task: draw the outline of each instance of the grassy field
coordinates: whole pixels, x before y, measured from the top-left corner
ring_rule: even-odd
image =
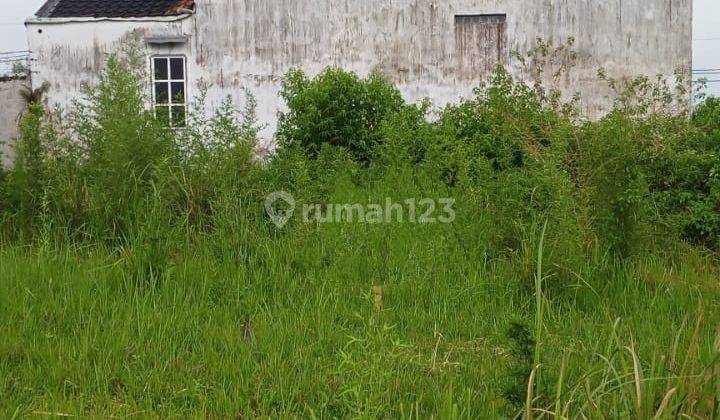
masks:
[[[96,249],[73,250],[5,248],[0,252],[0,277],[4,282],[0,301],[0,407],[7,417],[49,413],[98,416],[257,417],[405,417],[472,418],[518,415],[533,360],[528,355],[534,324],[534,296],[517,269],[528,262],[515,258],[489,263],[470,240],[465,253],[449,227],[409,226],[334,226],[265,240],[237,250],[204,243],[191,253],[172,254],[155,280],[139,284],[132,250],[119,255]],[[669,258],[653,257],[618,265],[599,259],[584,267],[563,296],[546,302],[538,345],[541,361],[536,408],[555,409],[557,388],[562,413],[613,413],[641,417],[653,416],[669,390],[676,389],[669,405],[709,418],[717,406],[717,373],[712,362],[718,356],[716,326],[720,325],[719,270],[699,253],[688,251]],[[372,286],[382,285],[382,308],[377,308]]]

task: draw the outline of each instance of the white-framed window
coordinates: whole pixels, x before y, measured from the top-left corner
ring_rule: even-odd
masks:
[[[169,56],[152,56],[152,75],[153,105],[156,118],[168,126],[173,127],[183,127],[186,125],[187,113],[187,92],[186,69],[186,59],[184,56],[173,55]]]

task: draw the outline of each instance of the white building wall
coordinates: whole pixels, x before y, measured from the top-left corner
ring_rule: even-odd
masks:
[[[19,135],[19,131],[18,127],[19,119],[25,110],[27,105],[21,94],[21,90],[26,84],[26,80],[20,79],[0,80],[0,166],[9,167],[15,155],[14,146],[15,141]]]
[[[561,82],[568,95],[578,91],[582,94],[585,111],[592,115],[600,114],[609,104],[609,90],[597,77],[597,70],[603,66],[611,77],[622,78],[643,74],[672,76],[675,69],[690,69],[692,61],[692,0],[286,0],[198,0],[195,15],[173,21],[111,20],[80,22],[61,20],[30,20],[27,25],[32,61],[33,83],[36,87],[47,81],[51,86],[48,97],[52,104],[66,105],[79,94],[82,83],[94,81],[109,52],[117,49],[120,41],[129,31],[138,30],[147,35],[184,34],[189,36],[189,43],[174,47],[148,46],[148,54],[185,54],[188,58],[189,96],[200,79],[213,84],[208,99],[213,106],[229,94],[241,105],[245,87],[258,99],[258,116],[267,126],[261,135],[268,140],[276,128],[277,112],[284,108],[279,93],[283,75],[292,68],[300,67],[313,76],[328,66],[336,66],[365,75],[374,71],[382,73],[398,86],[408,100],[413,101],[429,98],[437,107],[471,95],[473,90],[487,74],[472,74],[462,62],[465,53],[455,34],[455,14],[507,14],[507,51],[529,51],[539,38],[558,44],[571,36],[576,38],[576,49],[579,53],[578,66]],[[518,77],[524,76],[517,64],[509,61],[509,69]]]

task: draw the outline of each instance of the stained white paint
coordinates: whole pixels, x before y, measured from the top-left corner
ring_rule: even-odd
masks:
[[[380,72],[393,81],[410,102],[428,98],[438,107],[471,95],[473,90],[487,74],[468,74],[461,66],[462,55],[455,34],[455,14],[507,13],[507,50],[526,51],[533,47],[538,37],[557,44],[571,36],[577,39],[578,65],[561,83],[567,94],[581,92],[585,111],[595,116],[608,107],[610,91],[597,77],[597,70],[603,66],[612,77],[621,78],[643,74],[671,76],[676,69],[690,69],[692,62],[692,0],[298,0],[198,0],[196,14],[180,19],[140,20],[28,21],[27,26],[29,46],[33,54],[32,69],[34,86],[49,82],[51,87],[47,97],[53,105],[66,106],[79,95],[82,83],[94,81],[109,53],[117,49],[122,39],[134,29],[147,36],[188,35],[189,43],[176,46],[147,46],[148,54],[182,54],[188,57],[189,96],[200,80],[212,83],[208,104],[213,107],[229,94],[239,105],[244,100],[243,87],[253,93],[258,102],[258,117],[266,126],[261,135],[266,139],[271,139],[283,103],[279,95],[283,75],[292,68],[299,66],[312,76],[330,65],[364,74]],[[518,64],[510,61],[509,68],[518,77],[524,77]]]
[[[19,134],[18,123],[21,115],[26,108],[26,104],[20,93],[21,89],[26,85],[26,80],[6,80],[0,82],[0,104],[2,104],[0,111],[0,165],[5,166],[9,166],[15,156],[15,152],[12,145],[13,141]]]

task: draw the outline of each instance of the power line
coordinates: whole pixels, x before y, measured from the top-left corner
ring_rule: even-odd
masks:
[[[29,53],[18,53],[14,54],[0,54],[0,59],[8,59],[22,57],[26,57],[30,55]]]
[[[0,63],[9,63],[14,62],[29,61],[29,55],[24,55],[24,56],[4,57],[0,57]]]
[[[706,69],[696,69],[692,70],[692,74],[696,76],[711,76],[720,74],[720,68],[710,68]]]
[[[24,58],[29,56],[29,54],[25,53],[26,54],[22,54],[4,55],[0,55],[0,60],[7,59]]]

